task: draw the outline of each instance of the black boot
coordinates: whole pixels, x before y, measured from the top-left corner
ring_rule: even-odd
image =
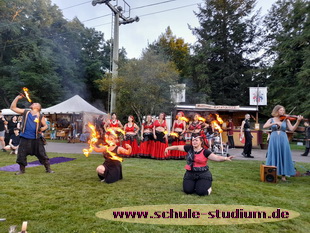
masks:
[[[23,165],[19,165],[20,167],[20,171],[14,174],[16,175],[20,175],[25,173],[25,166]]]
[[[46,172],[49,173],[55,173],[55,172],[51,170],[49,161],[48,161],[44,163],[45,169],[46,167]]]
[[[310,148],[306,148],[305,152],[302,154],[300,155],[303,156],[308,156],[309,150]]]

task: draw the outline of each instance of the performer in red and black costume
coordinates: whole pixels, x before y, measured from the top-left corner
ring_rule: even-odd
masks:
[[[185,165],[186,172],[183,179],[183,191],[187,194],[191,194],[195,193],[200,196],[210,195],[212,190],[211,185],[212,187],[212,175],[210,171],[209,172],[208,161],[209,159],[213,161],[219,162],[230,161],[234,158],[233,156],[225,157],[216,155],[210,151],[206,149],[203,145],[204,143],[203,139],[199,136],[193,138],[192,136],[191,145],[179,146],[170,146],[165,149],[165,153],[168,154],[170,150],[177,150],[187,152],[186,160],[187,162],[186,167]]]
[[[164,153],[165,149],[168,145],[167,134],[167,126],[165,118],[165,113],[160,113],[159,115],[159,119],[154,122],[153,133],[153,134],[155,141],[154,149],[152,154],[152,158],[159,159],[166,159],[166,157]]]
[[[203,118],[199,115],[201,114],[195,114],[194,119],[195,120],[191,122],[188,128],[188,131],[191,133],[191,137],[195,137],[200,136],[203,138],[204,142],[204,147],[208,148],[209,142],[208,144],[208,139],[207,139],[203,129],[206,127],[205,122],[199,119]]]
[[[112,129],[117,133],[118,133],[119,136],[120,134],[118,130],[119,129],[123,130],[123,126],[122,124],[117,118],[117,117],[116,113],[111,113],[111,119],[106,122],[104,126],[105,132],[107,132],[110,130],[108,129]],[[119,143],[118,145],[120,145]]]
[[[147,115],[146,120],[142,125],[141,130],[141,137],[140,150],[140,154],[139,152],[140,157],[152,157],[152,155],[154,148],[154,142],[153,129],[154,125],[152,120],[152,116],[151,115]]]
[[[186,132],[186,121],[181,119],[183,116],[184,118],[184,114],[181,110],[176,116],[176,120],[174,120],[172,128],[172,132],[170,135],[174,134],[173,135],[172,137],[173,139],[172,145],[174,146],[181,145],[185,145],[186,143],[185,137],[184,133]],[[171,150],[170,157],[172,159],[184,159],[186,155],[186,152],[179,151],[177,150],[173,150],[172,152]]]
[[[134,121],[134,118],[131,114],[128,118],[128,124],[127,122],[124,126],[125,136],[125,140],[123,141],[123,145],[128,144],[130,145],[132,149],[132,153],[126,157],[137,157],[139,153],[139,149],[137,137],[139,129],[140,129]]]

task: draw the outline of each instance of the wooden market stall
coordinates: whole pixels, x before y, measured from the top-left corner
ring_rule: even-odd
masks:
[[[227,127],[228,118],[232,118],[233,124],[234,124],[233,135],[235,146],[240,147],[245,146],[239,140],[241,124],[244,119],[246,113],[252,115],[251,124],[251,132],[253,136],[253,141],[252,139],[253,146],[258,148],[262,142],[262,131],[259,126],[257,117],[258,107],[256,106],[235,106],[221,105],[199,104],[194,105],[176,105],[175,110],[173,114],[175,116],[178,111],[183,111],[186,117],[192,120],[195,114],[198,113],[208,121],[211,115],[218,114],[222,118],[224,122],[221,126],[224,131],[222,134],[222,139],[225,144],[228,140],[226,127]]]

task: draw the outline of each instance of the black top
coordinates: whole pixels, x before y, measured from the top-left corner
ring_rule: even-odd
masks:
[[[12,141],[13,146],[15,146],[19,145],[20,140],[20,136],[18,134],[17,137],[14,133],[13,136],[12,134],[10,138]]]
[[[17,128],[18,122],[9,121],[8,124],[9,133],[12,134],[14,133],[14,128]]]
[[[244,129],[249,129],[250,127],[250,125],[249,120],[245,119]]]

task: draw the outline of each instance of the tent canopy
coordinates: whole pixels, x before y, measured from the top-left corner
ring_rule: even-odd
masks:
[[[2,114],[5,115],[19,115],[13,111],[9,109],[2,109]]]
[[[51,107],[44,109],[42,109],[42,113],[47,114],[73,114],[88,113],[102,115],[106,115],[106,113],[101,111],[90,104],[78,95],[76,95],[71,98],[65,101]]]

